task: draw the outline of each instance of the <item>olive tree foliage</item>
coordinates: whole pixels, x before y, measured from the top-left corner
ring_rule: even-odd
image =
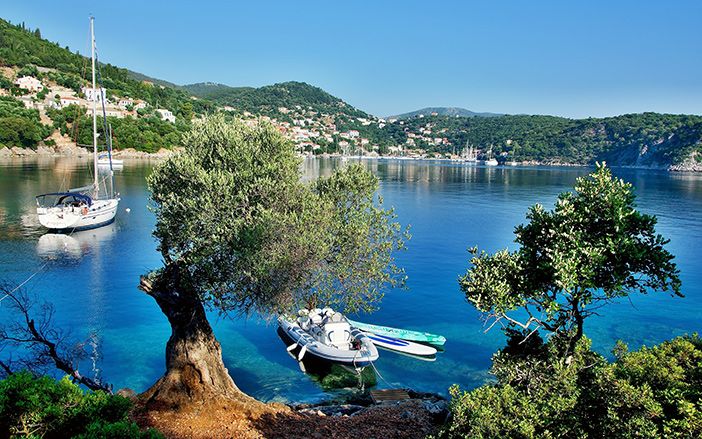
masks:
[[[198,295],[203,302],[223,311],[257,312],[264,315],[291,310],[317,300],[350,310],[371,309],[381,297],[385,288],[402,285],[405,273],[394,264],[393,251],[403,247],[406,237],[392,210],[386,210],[375,196],[378,185],[377,179],[360,166],[350,166],[337,171],[329,177],[310,183],[303,183],[299,158],[295,155],[293,145],[265,122],[251,128],[238,121],[227,122],[220,116],[214,116],[196,124],[183,140],[186,149],[156,168],[148,180],[152,195],[152,208],[157,218],[155,234],[165,266],[149,275],[156,280],[172,267],[178,267],[180,287]]]
[[[515,251],[502,250],[492,254],[472,249],[471,266],[459,280],[460,286],[466,297],[492,324],[500,323],[533,331],[542,328],[572,341],[571,348],[582,338],[584,320],[610,301],[636,293],[644,294],[654,290],[669,292],[681,297],[679,273],[672,254],[664,248],[668,241],[655,231],[656,217],[637,211],[631,184],[613,177],[605,164],[598,164],[595,172],[577,180],[574,191],[560,194],[553,210],[548,211],[538,204],[530,208],[527,215],[528,223],[516,227],[515,234],[519,249]]]

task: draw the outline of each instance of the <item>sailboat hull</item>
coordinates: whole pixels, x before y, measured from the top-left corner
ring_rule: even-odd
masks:
[[[95,200],[89,208],[85,208],[69,206],[39,207],[37,210],[38,219],[43,226],[53,231],[73,231],[90,229],[104,226],[113,222],[118,208],[119,199],[109,199],[105,200]]]

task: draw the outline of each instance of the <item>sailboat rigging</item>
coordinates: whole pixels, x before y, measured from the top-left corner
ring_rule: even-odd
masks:
[[[93,155],[93,183],[85,187],[70,189],[66,192],[58,192],[43,194],[36,197],[38,219],[43,226],[53,231],[72,231],[99,227],[112,223],[115,217],[120,199],[115,196],[111,155],[111,138],[106,120],[104,94],[102,87],[98,90],[96,86],[96,49],[94,33],[94,17],[90,17],[91,47],[92,81]],[[101,199],[100,190],[100,182],[98,173],[97,126],[97,103],[98,95],[101,100],[103,113],[103,121],[110,168],[109,175],[109,193],[107,187],[103,188],[105,194]]]

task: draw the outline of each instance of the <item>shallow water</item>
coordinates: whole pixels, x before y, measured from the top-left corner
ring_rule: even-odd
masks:
[[[388,292],[378,312],[362,319],[369,322],[417,329],[444,334],[449,341],[433,363],[382,351],[377,365],[379,387],[400,386],[443,393],[455,382],[470,389],[489,380],[490,355],[505,342],[499,330],[484,333],[483,322],[460,293],[456,279],[467,269],[469,247],[476,245],[489,251],[513,246],[513,227],[523,221],[527,208],[537,202],[551,207],[558,193],[570,189],[577,177],[590,171],[584,168],[492,168],[460,166],[446,162],[363,161],[380,179],[385,204],[394,206],[402,223],[411,225],[410,247],[396,258],[409,274],[408,290]],[[171,330],[154,301],[136,288],[140,274],[160,265],[151,232],[155,220],[147,208],[145,177],[153,166],[147,162],[127,162],[115,179],[122,198],[116,222],[112,226],[67,236],[44,235],[35,217],[34,195],[81,185],[90,180],[87,161],[68,157],[0,161],[0,279],[20,282],[41,268],[27,285],[29,291],[55,304],[57,323],[79,338],[92,338],[98,359],[95,370],[116,387],[129,387],[142,392],[164,372],[164,347]],[[699,331],[702,314],[702,274],[699,269],[702,244],[702,175],[618,169],[614,173],[635,185],[640,209],[659,216],[658,230],[671,240],[668,247],[677,257],[686,297],[680,300],[661,293],[635,297],[609,306],[585,325],[596,349],[606,355],[619,338],[634,347],[659,342],[680,334]],[[228,368],[241,389],[262,400],[313,401],[328,396],[313,376],[302,373],[271,325],[254,318],[244,319],[210,315]],[[306,160],[304,166],[307,177],[330,174],[338,160]],[[91,362],[82,366],[83,373],[93,374]],[[7,317],[6,307],[0,306],[0,316]]]

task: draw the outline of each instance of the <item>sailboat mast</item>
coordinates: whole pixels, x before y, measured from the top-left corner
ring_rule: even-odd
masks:
[[[92,80],[92,105],[93,127],[93,132],[94,178],[94,192],[96,199],[99,191],[98,182],[97,146],[97,110],[96,106],[97,100],[96,101],[97,94],[96,85],[95,62],[95,48],[94,25],[94,17],[90,16],[91,45]]]

